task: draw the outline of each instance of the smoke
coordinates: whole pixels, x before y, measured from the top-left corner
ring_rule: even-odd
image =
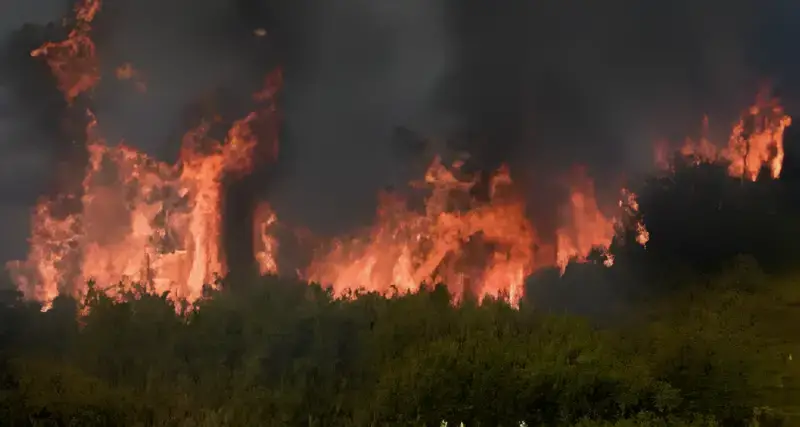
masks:
[[[709,114],[715,139],[723,139],[741,110],[749,105],[764,79],[773,79],[784,97],[791,97],[793,82],[785,77],[790,55],[783,53],[793,30],[790,24],[800,11],[782,2],[718,1],[698,5],[693,2],[521,2],[501,4],[477,1],[442,0],[396,4],[387,2],[345,1],[326,6],[298,7],[292,14],[283,9],[274,20],[284,22],[280,51],[287,55],[286,127],[284,171],[271,196],[283,210],[281,218],[292,218],[317,230],[349,228],[366,222],[373,211],[375,189],[388,184],[400,185],[418,173],[392,150],[390,130],[402,124],[422,135],[449,138],[472,154],[479,168],[492,169],[502,162],[512,162],[512,170],[527,187],[533,205],[553,205],[561,194],[561,177],[572,163],[585,163],[598,182],[600,194],[616,191],[623,171],[634,173],[651,170],[653,142],[664,137],[676,142],[699,131],[703,115]]]
[[[63,0],[44,0],[33,2],[22,0],[9,0],[3,3],[4,13],[0,14],[0,40],[6,39],[10,33],[18,29],[25,23],[45,23],[53,21],[57,21],[69,10],[69,3]],[[10,14],[6,11],[14,11]]]
[[[294,52],[287,64],[285,172],[273,195],[282,218],[292,218],[318,231],[330,232],[366,224],[373,215],[378,190],[387,185],[404,185],[412,176],[413,169],[402,161],[392,144],[392,131],[401,124],[426,134],[439,134],[446,123],[436,107],[436,91],[449,64],[450,52],[449,42],[444,31],[441,5],[431,1],[377,2],[365,0],[348,0],[310,4],[299,19],[308,32],[301,46],[287,46]]]
[[[599,195],[609,203],[624,176],[630,178],[653,169],[653,142],[663,139],[680,142],[688,135],[698,135],[704,114],[709,115],[713,140],[723,141],[739,113],[751,104],[762,82],[774,77],[785,97],[792,82],[778,77],[785,68],[791,20],[787,16],[799,17],[800,11],[785,2],[757,2],[749,0],[698,2],[683,1],[641,2],[622,0],[607,2],[535,2],[491,3],[474,0],[447,0],[447,30],[455,50],[448,68],[449,74],[441,89],[442,108],[453,112],[464,135],[460,145],[475,155],[482,169],[490,169],[502,162],[510,162],[517,181],[524,184],[539,225],[551,229],[556,221],[545,207],[555,205],[565,197],[563,176],[571,164],[585,164],[597,183]]]
[[[44,191],[47,178],[45,173],[51,164],[52,156],[44,141],[49,137],[38,127],[32,111],[46,111],[48,107],[41,104],[32,108],[20,108],[20,103],[10,85],[14,71],[9,68],[15,65],[7,61],[6,52],[3,52],[3,60],[0,64],[0,142],[0,222],[4,223],[3,236],[4,243],[0,245],[0,262],[25,255],[26,226],[29,210],[38,194]],[[66,2],[59,0],[45,0],[34,2],[23,0],[8,0],[3,7],[14,13],[0,13],[0,46],[7,46],[11,43],[12,32],[20,30],[24,22],[47,22],[59,19],[68,10]]]
[[[175,160],[182,134],[197,118],[210,119],[212,114],[220,114],[230,120],[244,114],[252,107],[249,96],[259,88],[269,68],[262,56],[268,56],[266,43],[253,35],[253,29],[238,25],[239,17],[235,2],[181,0],[166,2],[147,0],[136,1],[107,0],[98,19],[93,37],[97,43],[104,81],[95,95],[93,105],[103,130],[112,141],[122,139],[136,147],[165,160]],[[115,69],[129,63],[137,73],[133,79],[116,82]],[[137,82],[144,83],[146,91],[137,90]]]
[[[748,0],[704,2],[646,2],[624,1],[602,2],[533,2],[497,4],[471,0],[451,2],[450,29],[459,45],[446,98],[447,106],[461,113],[462,125],[480,136],[478,146],[491,163],[513,158],[540,164],[550,174],[573,162],[583,162],[604,170],[628,170],[650,164],[652,141],[659,137],[683,138],[691,128],[698,129],[703,114],[708,113],[726,131],[733,116],[748,105],[758,88],[758,79],[771,77],[756,55],[773,56],[781,54],[776,38],[759,34],[765,26],[787,24],[775,20],[779,16],[798,15],[797,9],[781,2],[757,2]]]
[[[382,185],[405,183],[411,176],[396,162],[389,141],[392,128],[401,123],[427,132],[433,128],[433,98],[448,57],[441,13],[429,2],[417,0],[397,4],[356,0],[331,3],[296,2],[290,6],[276,2],[237,2],[181,0],[166,3],[155,0],[134,1],[108,1],[96,37],[106,76],[113,75],[113,67],[130,61],[147,82],[146,95],[118,89],[127,82],[98,94],[95,107],[103,130],[159,157],[175,157],[180,134],[186,130],[186,105],[199,103],[201,111],[219,113],[232,118],[247,112],[249,94],[256,90],[267,70],[279,64],[286,69],[287,82],[283,92],[285,125],[279,174],[279,181],[270,185],[270,198],[279,210],[279,215],[318,230],[345,228],[364,224],[373,215],[375,194]],[[266,37],[255,36],[254,30],[265,28]]]
[[[483,2],[476,0],[409,0],[401,2],[350,0],[331,2],[248,0],[107,0],[95,31],[104,78],[93,102],[103,130],[111,141],[121,139],[163,159],[173,160],[194,108],[204,113],[214,111],[233,119],[249,109],[249,94],[260,86],[263,75],[278,63],[285,68],[286,82],[282,97],[286,127],[268,195],[280,217],[322,232],[335,232],[365,224],[371,218],[378,188],[405,183],[419,170],[398,154],[391,135],[395,126],[405,126],[420,134],[453,139],[487,169],[507,160],[532,193],[547,203],[555,191],[550,181],[572,163],[586,163],[601,184],[625,171],[646,169],[652,164],[651,143],[662,136],[677,139],[698,128],[703,114],[709,113],[714,124],[727,131],[732,117],[751,100],[762,77],[786,77],[784,61],[785,40],[790,39],[798,9],[780,1],[648,2]],[[37,195],[48,178],[49,145],[35,143],[36,128],[11,131],[6,122],[41,114],[0,94],[0,106],[15,118],[3,121],[1,148],[24,145],[30,150],[2,170],[17,179],[13,189],[3,186],[1,213],[13,211],[0,219],[17,230],[26,230],[17,217],[31,204],[31,197],[6,197],[6,191]],[[3,15],[0,30],[13,31],[27,21],[43,24],[65,13],[66,2],[17,2],[28,12]],[[114,68],[131,62],[148,88],[143,94],[129,81],[114,81]],[[266,37],[255,36],[256,28],[266,28]],[[791,81],[777,80],[781,87],[791,87]]]

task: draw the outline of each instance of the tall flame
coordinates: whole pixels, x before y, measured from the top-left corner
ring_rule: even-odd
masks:
[[[227,268],[220,245],[222,230],[223,177],[248,173],[257,158],[274,159],[278,154],[275,95],[283,81],[280,71],[267,75],[265,89],[252,96],[261,107],[233,124],[223,142],[211,139],[207,122],[184,135],[177,164],[161,162],[123,144],[109,145],[102,137],[97,120],[89,110],[86,147],[89,159],[79,192],[40,201],[34,209],[28,259],[7,264],[15,282],[28,298],[49,302],[61,291],[80,295],[90,278],[102,285],[143,281],[158,290],[193,300]],[[411,183],[412,189],[425,191],[421,206],[415,206],[417,193],[385,192],[380,195],[375,224],[347,238],[336,239],[321,247],[299,275],[308,280],[331,286],[338,296],[356,289],[381,292],[415,290],[422,284],[445,283],[457,299],[468,295],[500,297],[515,305],[522,295],[524,279],[539,268],[556,267],[563,273],[570,262],[587,262],[598,252],[608,267],[614,263],[610,248],[622,232],[633,232],[635,242],[645,246],[650,237],[641,217],[635,193],[622,189],[616,215],[600,208],[593,181],[582,168],[573,174],[566,203],[558,209],[560,224],[556,230],[537,230],[507,166],[500,167],[490,178],[486,199],[472,197],[478,178],[461,170],[461,160],[449,165],[436,156],[420,182]],[[783,159],[783,132],[792,121],[777,102],[761,96],[734,127],[726,147],[720,149],[704,136],[697,142],[687,141],[679,153],[694,162],[727,161],[729,175],[755,181],[763,168],[774,178],[780,177]],[[64,41],[47,43],[31,53],[45,58],[69,103],[89,91],[99,82],[99,67],[90,35],[92,22],[102,6],[99,0],[83,0],[76,8],[75,27]],[[253,251],[261,274],[277,274],[280,270],[276,255],[280,245],[274,231],[279,220],[269,204],[261,203],[253,214]],[[659,144],[655,159],[662,168],[672,168],[666,144]],[[117,70],[117,78],[138,80],[139,72],[127,63]]]
[[[409,208],[406,201],[394,194],[382,194],[378,213],[377,224],[360,237],[335,242],[332,249],[317,256],[308,269],[306,276],[309,280],[331,285],[337,294],[344,294],[349,289],[386,292],[393,286],[402,291],[413,291],[422,283],[445,283],[457,298],[468,292],[479,297],[487,295],[504,298],[513,304],[517,303],[522,294],[524,279],[536,269],[553,265],[565,268],[569,261],[585,262],[590,252],[596,250],[606,253],[618,230],[618,220],[600,213],[591,180],[581,174],[577,176],[564,217],[564,226],[558,230],[555,250],[550,253],[528,218],[522,199],[516,196],[508,168],[502,166],[494,175],[490,183],[490,201],[481,202],[471,198],[469,192],[476,182],[471,179],[458,179],[458,164],[449,170],[437,156],[428,169],[424,180],[431,194],[425,199],[424,212],[417,212]],[[626,193],[625,205],[629,210],[636,197],[631,193]],[[636,232],[646,233],[642,225]]]
[[[278,247],[278,241],[272,232],[272,227],[277,223],[277,216],[268,203],[262,203],[257,206],[253,219],[253,252],[261,275],[274,274],[278,274],[278,266],[276,258],[276,254]]]
[[[251,153],[258,143],[249,127],[260,115],[253,113],[233,125],[224,144],[207,138],[207,126],[203,125],[185,136],[178,164],[170,165],[153,159],[125,145],[109,146],[99,135],[96,119],[92,117],[88,130],[89,165],[84,178],[79,212],[60,218],[53,214],[51,201],[42,200],[35,210],[30,242],[31,251],[27,260],[11,262],[8,266],[15,281],[29,297],[49,301],[62,289],[79,294],[90,278],[103,285],[144,281],[160,292],[169,291],[191,300],[200,296],[204,284],[213,283],[215,274],[225,274],[226,268],[219,246],[221,231],[220,207],[222,195],[221,178],[225,172],[244,172],[251,166]]]
[[[366,238],[335,241],[333,249],[315,259],[307,271],[308,280],[332,285],[337,294],[349,289],[362,288],[371,291],[387,292],[392,285],[402,291],[415,290],[422,283],[446,283],[457,296],[468,290],[477,294],[507,295],[515,299],[521,294],[523,278],[530,273],[533,263],[533,231],[524,214],[524,206],[514,201],[505,200],[496,193],[487,204],[468,200],[468,193],[475,181],[460,181],[437,157],[427,171],[424,183],[432,192],[426,200],[424,213],[418,213],[408,208],[406,201],[394,194],[382,194],[378,214],[378,224],[368,231]],[[494,176],[493,185],[500,186],[510,181],[506,169],[501,169]],[[482,241],[493,246],[478,254],[468,245],[475,241]],[[467,209],[458,210],[455,205],[459,198]],[[477,256],[481,263],[469,262]]]
[[[614,220],[605,216],[599,209],[595,195],[593,182],[587,177],[582,169],[578,169],[571,185],[569,203],[563,215],[566,219],[566,225],[556,230],[557,242],[557,256],[556,263],[563,272],[570,260],[585,261],[587,256],[595,249],[599,249],[604,252],[611,244],[616,232]],[[610,266],[614,262],[610,255],[606,255],[606,264]]]
[[[179,161],[173,165],[158,161],[124,144],[110,146],[101,136],[96,118],[88,111],[87,141],[88,165],[85,171],[80,194],[66,194],[55,200],[41,200],[34,209],[30,242],[30,252],[27,260],[10,262],[7,266],[15,282],[27,297],[47,302],[63,291],[79,295],[91,279],[104,286],[120,283],[145,282],[160,292],[168,291],[191,300],[200,296],[204,285],[213,283],[216,274],[225,274],[226,266],[219,245],[221,229],[222,178],[224,174],[240,174],[249,171],[259,141],[254,130],[258,123],[272,119],[276,109],[272,99],[282,81],[279,70],[267,77],[268,86],[256,97],[265,107],[232,124],[224,143],[208,138],[208,123],[186,134],[182,142]],[[85,0],[76,7],[76,25],[65,41],[47,43],[31,53],[46,58],[66,99],[71,102],[99,82],[98,63],[90,36],[91,23],[100,9],[99,0]],[[58,201],[71,200],[76,207],[73,212],[60,212]],[[270,127],[269,139],[277,138],[277,133]],[[278,141],[270,140],[261,145],[275,145]]]
[[[680,149],[680,154],[695,164],[703,163],[728,162],[728,174],[733,177],[745,179],[751,181],[757,180],[762,169],[767,169],[772,179],[780,178],[784,157],[783,139],[785,130],[791,123],[791,117],[786,114],[777,99],[771,99],[761,94],[754,105],[748,109],[734,126],[728,139],[727,146],[720,148],[707,138],[708,118],[703,119],[703,134],[698,141],[687,139]],[[665,148],[661,145],[657,149],[657,162],[662,169],[670,168],[669,163],[663,162]]]

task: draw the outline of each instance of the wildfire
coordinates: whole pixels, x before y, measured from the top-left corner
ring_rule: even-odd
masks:
[[[757,99],[755,104],[748,109],[734,126],[728,140],[727,146],[721,148],[708,139],[708,117],[703,119],[703,133],[699,141],[687,139],[679,151],[682,156],[694,164],[705,163],[726,162],[728,166],[728,174],[733,177],[756,181],[762,169],[767,169],[774,180],[780,177],[784,156],[783,135],[785,130],[791,123],[791,117],[786,114],[777,99],[769,99],[762,93]],[[672,169],[671,163],[667,159],[668,146],[663,143],[656,146],[656,164],[663,169]]]
[[[649,230],[647,230],[643,221],[639,214],[639,204],[634,193],[624,188],[621,191],[622,198],[619,202],[619,205],[626,214],[624,218],[633,221],[633,226],[629,227],[635,232],[635,241],[642,246],[646,246],[646,245],[650,238]],[[618,222],[618,224],[625,230],[630,229],[624,222]]]
[[[576,175],[576,183],[571,192],[570,202],[564,211],[564,226],[558,230],[555,247],[544,243],[527,217],[524,202],[516,196],[508,168],[502,167],[494,175],[490,183],[490,201],[480,203],[469,196],[469,192],[476,183],[474,179],[458,179],[458,162],[448,169],[437,156],[424,177],[431,194],[425,199],[424,214],[409,209],[406,201],[394,194],[382,194],[376,225],[363,236],[335,242],[332,249],[318,256],[307,270],[306,279],[332,285],[336,293],[342,294],[351,289],[361,288],[368,291],[387,292],[392,286],[401,291],[413,291],[422,283],[445,283],[457,298],[467,292],[480,297],[487,295],[502,297],[515,304],[522,295],[523,282],[535,269],[555,265],[563,270],[569,261],[584,262],[591,251],[598,250],[608,255],[606,265],[612,264],[608,249],[617,233],[619,220],[605,216],[601,213],[594,195],[593,183],[582,174]],[[625,207],[638,210],[633,193],[627,193]],[[646,231],[643,226],[636,230],[644,236]],[[646,243],[646,237],[642,237],[639,242]]]
[[[75,8],[75,26],[64,41],[56,42],[49,42],[30,53],[34,57],[44,56],[58,82],[58,86],[68,102],[72,102],[78,96],[94,87],[100,79],[99,66],[95,53],[95,45],[90,36],[92,22],[101,8],[101,0],[82,0]]]
[[[253,231],[253,251],[261,275],[274,274],[278,274],[278,265],[275,257],[278,247],[278,241],[271,232],[271,227],[277,223],[277,216],[267,203],[262,203],[257,206],[254,216]]]
[[[123,144],[111,146],[102,138],[97,121],[90,111],[87,132],[88,163],[80,193],[60,196],[73,202],[74,211],[58,212],[57,200],[41,200],[33,214],[29,259],[8,264],[12,277],[29,298],[50,302],[61,290],[79,295],[91,279],[104,286],[142,281],[158,291],[193,300],[200,296],[203,286],[214,282],[215,274],[226,274],[226,264],[220,248],[221,228],[220,208],[224,196],[221,179],[224,175],[247,173],[255,156],[277,157],[277,126],[260,126],[258,122],[269,121],[278,116],[273,98],[282,81],[279,71],[267,76],[265,89],[253,95],[253,100],[266,106],[233,124],[224,142],[209,139],[207,123],[187,133],[182,142],[179,161],[173,165],[155,160]],[[428,169],[422,182],[411,186],[428,191],[421,213],[414,209],[397,193],[382,194],[376,225],[357,238],[335,240],[298,274],[309,280],[332,286],[339,295],[351,288],[385,292],[393,287],[401,291],[413,290],[423,283],[446,283],[457,297],[467,292],[480,296],[491,295],[516,303],[522,295],[523,280],[537,268],[556,265],[563,269],[570,260],[584,262],[592,249],[606,253],[617,231],[618,219],[604,216],[597,205],[591,180],[579,175],[554,245],[545,243],[527,217],[523,199],[516,194],[508,167],[497,169],[490,182],[489,201],[477,201],[469,195],[477,181],[462,174],[458,160],[449,168],[437,157]],[[89,25],[100,7],[100,2],[87,0],[77,8],[76,27],[64,42],[47,44],[32,53],[46,58],[66,98],[72,101],[100,81]],[[275,255],[279,242],[271,231],[278,218],[266,202],[254,212],[253,249],[261,274],[275,274],[279,270]],[[118,79],[135,79],[139,73],[128,63],[117,69]],[[270,142],[258,144],[259,137]]]
[[[557,230],[557,252],[556,263],[563,272],[570,260],[585,261],[587,256],[595,249],[600,249],[605,258],[605,264],[609,266],[613,265],[613,257],[606,252],[616,233],[616,225],[615,220],[607,218],[598,207],[594,192],[593,182],[587,177],[582,169],[577,169],[571,186],[569,204],[564,210],[563,216],[567,221],[565,225]]]
[[[80,192],[41,200],[33,211],[29,258],[7,264],[14,281],[28,298],[48,302],[61,291],[80,295],[90,279],[102,286],[139,282],[149,284],[154,290],[193,300],[228,269],[220,245],[222,232],[221,208],[224,198],[223,177],[245,174],[253,168],[255,159],[275,159],[278,155],[278,113],[274,98],[283,81],[279,71],[267,75],[264,89],[252,96],[260,108],[233,124],[223,142],[211,139],[208,122],[185,134],[176,164],[161,162],[123,144],[108,145],[93,114],[89,111],[86,146],[88,161]],[[524,279],[540,268],[557,267],[563,273],[570,262],[587,262],[597,253],[608,267],[615,262],[609,249],[623,232],[633,232],[636,243],[646,245],[650,237],[640,215],[636,194],[622,188],[616,214],[601,209],[592,179],[579,167],[571,177],[567,202],[557,208],[560,222],[556,230],[540,230],[532,223],[522,196],[505,165],[490,177],[486,199],[472,197],[479,179],[461,170],[463,158],[448,164],[440,157],[434,157],[421,182],[413,182],[408,190],[380,193],[375,224],[350,237],[335,239],[320,247],[309,264],[297,272],[303,279],[331,286],[338,296],[357,289],[380,292],[416,290],[421,284],[445,283],[457,299],[467,294],[499,297],[515,305],[522,295]],[[728,161],[730,175],[755,181],[761,168],[768,167],[774,179],[780,175],[783,158],[783,130],[791,122],[777,102],[760,100],[734,128],[727,147],[719,149],[704,137],[697,142],[687,141],[680,153],[694,162]],[[64,42],[49,42],[31,54],[44,57],[57,79],[59,87],[70,104],[100,81],[90,25],[100,8],[100,0],[83,0],[76,9],[75,27]],[[252,248],[261,274],[277,274],[280,270],[276,255],[280,245],[274,230],[279,218],[269,204],[261,203],[253,214]],[[127,64],[117,69],[117,78],[140,82],[138,70]],[[657,163],[665,168],[672,168],[665,144],[657,152]]]
[[[490,202],[481,204],[468,200],[468,192],[475,181],[461,181],[436,158],[426,174],[424,184],[430,187],[431,194],[426,200],[424,213],[418,213],[408,208],[405,200],[394,194],[382,193],[378,213],[378,224],[369,230],[366,237],[334,242],[333,249],[315,259],[307,271],[308,280],[332,285],[337,294],[352,289],[361,288],[371,291],[386,292],[393,286],[402,291],[416,290],[421,283],[445,283],[457,296],[468,289],[477,294],[507,295],[513,298],[520,296],[523,280],[533,266],[533,231],[525,217],[524,205],[494,196]],[[483,254],[483,265],[471,261],[469,243],[479,240],[495,246]],[[508,178],[501,169],[492,180],[498,185]],[[465,206],[460,210],[454,205],[460,201]]]
[[[222,195],[221,178],[224,173],[245,172],[250,166],[252,152],[257,142],[250,129],[251,124],[260,117],[255,113],[233,124],[224,144],[208,139],[205,125],[188,133],[183,140],[179,163],[171,165],[153,159],[125,145],[109,146],[99,134],[96,120],[92,117],[88,130],[89,165],[83,181],[83,195],[70,195],[80,201],[80,210],[61,218],[53,214],[51,201],[43,200],[35,210],[31,238],[31,251],[26,261],[9,263],[9,269],[15,281],[29,297],[49,301],[62,289],[78,295],[90,279],[102,285],[137,282],[150,283],[159,292],[168,291],[191,300],[200,296],[203,285],[213,283],[215,274],[225,274],[225,264],[218,244],[221,231],[220,207]]]
[[[278,87],[267,87],[257,98],[265,107],[233,124],[224,143],[208,138],[208,123],[190,132],[183,139],[179,161],[173,165],[160,162],[123,144],[111,146],[101,136],[96,119],[90,111],[86,147],[89,159],[80,194],[66,194],[59,198],[72,201],[76,208],[71,212],[59,212],[58,200],[41,200],[33,214],[28,260],[10,262],[8,268],[14,281],[27,297],[47,302],[63,291],[79,295],[91,279],[103,286],[136,282],[149,284],[159,292],[169,291],[175,295],[192,300],[200,296],[203,286],[214,282],[215,274],[225,274],[226,266],[219,245],[221,231],[220,206],[223,197],[221,180],[224,174],[244,173],[252,167],[253,154],[258,142],[254,129],[260,121],[270,121],[275,108],[271,100]],[[46,44],[33,52],[33,56],[44,56],[58,80],[59,87],[70,102],[99,82],[97,60],[94,55],[94,44],[89,36],[90,24],[101,7],[98,0],[86,0],[77,7],[76,27],[63,42]],[[276,72],[267,79],[268,84],[281,85],[280,72]],[[132,66],[118,70],[122,79],[133,72]]]

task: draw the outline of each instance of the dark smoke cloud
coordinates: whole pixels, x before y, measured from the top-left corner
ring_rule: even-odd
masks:
[[[659,137],[681,138],[690,130],[697,130],[704,112],[726,132],[734,116],[753,99],[760,78],[773,77],[782,62],[795,61],[789,52],[795,31],[790,23],[800,17],[799,9],[789,2],[748,0],[696,2],[686,1],[639,2],[626,0],[607,2],[488,2],[469,0],[452,2],[448,25],[457,42],[446,106],[459,111],[465,127],[476,133],[479,141],[471,146],[493,164],[514,157],[543,171],[539,179],[576,161],[590,164],[601,173],[650,166],[652,141]]]
[[[247,95],[260,85],[262,76],[278,62],[285,68],[284,111],[286,118],[281,157],[268,192],[283,218],[323,231],[336,231],[366,223],[373,212],[376,190],[388,184],[400,185],[419,171],[398,153],[392,137],[395,126],[405,126],[420,134],[456,138],[485,168],[510,160],[532,190],[546,195],[552,177],[574,162],[586,163],[601,181],[614,179],[623,171],[650,167],[652,141],[659,136],[678,137],[697,127],[704,112],[726,129],[733,116],[751,100],[761,77],[776,77],[787,98],[795,95],[790,78],[799,67],[790,50],[800,12],[796,6],[782,1],[639,2],[631,0],[607,2],[493,2],[474,0],[409,0],[401,2],[352,0],[330,2],[249,0],[108,0],[96,33],[106,78],[94,101],[103,128],[112,140],[124,137],[132,144],[165,159],[174,159],[189,105],[207,102],[231,118],[249,109]],[[46,144],[29,144],[30,154],[4,169],[4,175],[24,176],[29,172],[46,181],[48,171],[24,162],[47,165]],[[4,15],[1,29],[14,30],[27,21],[42,23],[55,19],[66,6],[54,0],[50,11],[37,0],[34,15]],[[143,73],[148,93],[136,94],[129,82],[114,82],[113,69],[127,61]],[[7,99],[0,104],[18,117],[32,114]],[[23,179],[18,187],[37,193],[41,188]],[[268,37],[254,37],[253,29],[265,27]],[[32,139],[23,132],[13,135],[13,141]],[[24,213],[23,202],[7,209]]]
[[[52,156],[51,152],[45,148],[48,135],[39,128],[31,110],[20,107],[18,100],[14,99],[13,88],[9,86],[10,81],[6,78],[11,72],[8,61],[4,61],[0,67],[0,73],[4,78],[0,79],[0,221],[4,226],[2,232],[3,242],[0,246],[0,263],[8,259],[25,254],[26,225],[30,206],[44,189]],[[22,0],[7,0],[0,9],[0,46],[8,46],[13,32],[21,29],[24,22],[47,22],[59,19],[69,9],[63,0],[44,0],[33,2]]]
[[[101,125],[111,140],[123,139],[149,153],[167,160],[175,160],[181,136],[189,124],[187,119],[192,107],[208,114],[218,113],[228,116],[243,115],[252,107],[248,96],[257,90],[268,70],[267,41],[256,39],[251,28],[241,25],[241,18],[235,2],[179,0],[166,2],[154,0],[107,0],[98,19],[94,35],[103,67],[103,82],[93,102]],[[146,93],[137,93],[133,81],[115,81],[115,68],[127,63],[131,64],[147,88]]]
[[[24,0],[8,0],[3,2],[2,10],[3,12],[0,16],[0,38],[5,38],[12,32],[18,29],[25,23],[45,23],[58,20],[68,11],[69,3],[63,0],[39,0],[35,2]]]
[[[299,52],[292,47],[291,38],[282,46],[293,53],[296,76],[287,95],[288,131],[285,146],[294,152],[286,181],[277,188],[291,200],[292,215],[314,225],[363,223],[374,203],[372,190],[386,183],[398,184],[409,178],[409,169],[390,148],[388,128],[402,124],[423,134],[455,137],[487,170],[509,160],[541,204],[552,204],[563,181],[554,179],[575,162],[587,164],[603,190],[616,191],[622,172],[651,170],[653,141],[665,137],[676,141],[699,130],[702,116],[707,113],[718,136],[724,137],[738,113],[749,105],[763,80],[773,78],[791,106],[794,93],[789,55],[798,8],[786,2],[749,0],[697,2],[489,2],[477,0],[442,0],[386,6],[390,3],[346,1],[325,7],[304,7],[304,14],[294,15],[301,28],[309,28]]]
[[[366,0],[297,4],[296,24],[308,30],[301,47],[295,48],[291,39],[285,40],[284,48],[291,51],[287,67],[286,118],[286,172],[273,195],[280,207],[286,205],[286,214],[318,230],[328,231],[365,224],[372,216],[378,190],[387,185],[404,185],[411,177],[410,170],[399,157],[392,143],[392,131],[400,124],[425,133],[440,133],[446,124],[442,112],[436,109],[436,91],[450,62],[451,46],[443,25],[444,12],[439,3],[423,0],[410,0],[402,2],[377,2]]]

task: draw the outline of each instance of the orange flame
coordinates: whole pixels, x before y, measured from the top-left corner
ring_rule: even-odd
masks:
[[[312,281],[331,285],[339,296],[354,288],[384,293],[394,286],[400,291],[413,291],[422,283],[445,283],[457,298],[468,292],[481,297],[487,295],[504,298],[514,305],[522,295],[523,280],[536,269],[556,264],[563,269],[569,261],[584,262],[591,250],[599,248],[606,251],[616,233],[616,220],[604,217],[597,207],[592,182],[580,174],[573,188],[567,223],[557,233],[555,256],[549,258],[546,250],[536,251],[535,247],[541,244],[535,229],[526,216],[524,204],[514,193],[508,167],[499,168],[490,182],[490,201],[478,202],[467,195],[476,181],[457,177],[458,168],[448,169],[437,156],[427,171],[424,181],[431,193],[426,199],[424,213],[418,213],[408,208],[406,201],[394,194],[381,194],[377,225],[369,230],[365,236],[335,242],[332,249],[317,256],[305,273],[306,278]],[[628,193],[627,207],[636,200],[632,193]]]
[[[283,80],[279,70],[266,77],[265,89],[252,97],[266,106],[233,124],[223,143],[210,139],[206,123],[185,135],[177,164],[163,163],[124,145],[109,146],[99,133],[97,121],[90,111],[87,132],[88,165],[83,178],[81,195],[62,195],[76,206],[73,212],[60,212],[53,200],[42,200],[34,209],[28,259],[7,264],[14,281],[28,298],[49,302],[61,291],[80,295],[91,278],[103,285],[143,281],[155,290],[194,300],[200,296],[204,285],[212,283],[215,275],[227,272],[220,246],[221,225],[220,208],[223,199],[222,176],[251,171],[255,157],[274,159],[278,155],[275,95]],[[498,168],[488,184],[489,199],[481,202],[470,195],[478,180],[464,176],[457,161],[449,168],[437,156],[425,173],[424,180],[412,186],[428,191],[422,210],[413,209],[407,199],[392,193],[381,194],[376,225],[355,238],[335,240],[327,251],[319,253],[301,275],[310,280],[331,285],[338,296],[359,288],[378,292],[415,290],[421,284],[446,283],[457,299],[467,294],[500,297],[515,305],[522,296],[524,279],[538,268],[557,266],[564,270],[568,262],[586,262],[591,251],[598,250],[606,256],[606,266],[614,262],[608,251],[623,221],[603,214],[599,209],[593,183],[581,170],[571,185],[569,202],[563,210],[563,222],[551,244],[542,240],[530,220],[507,167]],[[92,88],[100,78],[89,27],[100,7],[99,0],[84,0],[77,9],[77,25],[65,42],[45,44],[31,54],[46,57],[66,98],[70,101]],[[278,242],[272,231],[278,219],[269,205],[261,204],[254,213],[253,248],[262,275],[278,273]],[[619,205],[627,217],[635,217],[638,211],[634,193],[625,191]],[[117,70],[118,79],[136,78],[136,71],[128,64]],[[644,245],[649,237],[640,219],[635,226],[638,242]]]
[[[79,212],[62,217],[54,215],[52,202],[44,200],[35,209],[30,242],[31,250],[27,260],[10,262],[8,267],[16,284],[29,297],[44,301],[52,300],[60,290],[79,295],[90,278],[103,285],[144,281],[159,292],[170,291],[178,296],[193,300],[201,295],[203,285],[213,283],[216,274],[224,274],[226,269],[219,245],[221,231],[220,204],[222,199],[221,179],[224,173],[244,173],[252,166],[252,154],[258,142],[252,130],[254,123],[272,111],[268,108],[234,123],[224,143],[208,139],[206,124],[184,136],[179,162],[175,166],[159,162],[125,145],[109,146],[98,134],[96,121],[92,115],[87,131],[89,163],[84,179]]]
[[[254,216],[253,232],[254,232],[253,242],[254,246],[253,250],[259,269],[260,275],[274,274],[278,274],[278,265],[275,256],[278,246],[278,242],[271,232],[271,228],[277,221],[277,217],[275,213],[267,203],[262,203],[257,206]]]
[[[226,171],[240,171],[248,168],[249,156],[256,142],[246,129],[255,116],[251,116],[233,125],[225,145],[207,139],[202,127],[186,135],[178,165],[170,165],[154,160],[125,145],[110,147],[97,135],[96,122],[93,118],[89,127],[89,166],[84,179],[80,212],[59,219],[53,216],[48,201],[42,201],[35,211],[30,253],[27,261],[10,263],[9,268],[16,283],[31,297],[47,301],[56,296],[61,288],[75,294],[80,293],[90,278],[103,285],[144,281],[160,292],[169,291],[191,300],[200,296],[204,284],[212,283],[215,274],[225,274],[225,268],[218,243],[221,230],[219,211],[221,200],[221,176]],[[198,147],[202,144],[210,149],[209,153],[201,153]]]
[[[622,198],[619,202],[619,206],[626,212],[625,218],[634,220],[632,230],[636,233],[635,237],[635,241],[640,245],[644,247],[648,242],[650,238],[650,233],[646,228],[642,218],[639,217],[639,204],[635,193],[623,188],[621,191]],[[627,229],[624,224],[619,223],[623,229]]]
[[[616,233],[614,219],[605,217],[599,208],[595,197],[593,182],[587,177],[582,169],[577,169],[573,184],[571,185],[570,200],[565,213],[566,225],[557,230],[557,258],[556,262],[563,273],[569,261],[574,260],[580,262],[586,261],[586,257],[594,250],[599,250],[605,255],[605,264],[610,267],[613,263],[613,258],[607,251]]]
[[[44,56],[58,82],[58,86],[68,102],[72,103],[77,96],[93,88],[100,79],[99,66],[95,53],[95,46],[90,36],[91,24],[101,7],[101,0],[84,0],[75,7],[76,17],[76,23],[66,39],[60,42],[49,42],[31,52],[31,56],[35,57]]]
[[[728,174],[733,177],[756,181],[762,169],[768,169],[772,179],[780,178],[784,157],[783,139],[785,130],[791,123],[791,117],[786,114],[777,99],[768,99],[760,94],[755,105],[749,108],[734,126],[726,147],[720,148],[707,138],[708,118],[703,119],[703,134],[698,142],[687,139],[680,149],[680,154],[694,164],[724,162],[728,163]],[[659,162],[660,168],[665,169],[664,162]],[[664,149],[657,147],[657,153]]]
[[[368,232],[368,237],[336,242],[332,250],[316,258],[308,269],[306,275],[309,280],[331,285],[339,295],[350,289],[386,292],[393,286],[402,291],[415,290],[422,283],[446,283],[458,297],[468,289],[477,294],[503,295],[515,300],[520,296],[523,278],[530,273],[533,259],[532,248],[533,231],[525,218],[522,204],[503,200],[495,195],[490,202],[483,204],[465,199],[475,181],[461,181],[436,158],[427,171],[424,184],[430,188],[431,194],[426,200],[424,215],[407,208],[406,201],[394,194],[382,194],[378,215],[378,225]],[[477,268],[474,264],[466,262],[470,255],[469,242],[481,240],[496,246],[481,254],[486,268]],[[497,187],[509,180],[505,170],[500,169],[492,181]],[[457,210],[453,204],[459,199],[471,209],[464,212]]]

